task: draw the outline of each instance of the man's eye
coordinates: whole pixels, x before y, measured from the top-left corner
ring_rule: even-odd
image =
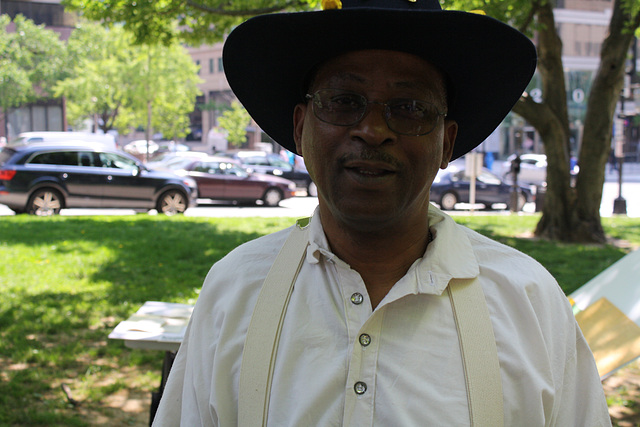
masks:
[[[393,105],[392,109],[399,113],[406,115],[409,115],[417,117],[423,117],[427,109],[428,109],[426,104],[419,101],[409,100],[404,100]]]
[[[354,109],[361,108],[362,104],[362,99],[356,95],[348,94],[341,94],[343,95],[338,95],[331,98],[330,103],[334,108],[347,109]]]

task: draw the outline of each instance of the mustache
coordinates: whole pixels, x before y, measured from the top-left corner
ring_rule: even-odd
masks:
[[[402,163],[393,156],[387,153],[377,150],[369,148],[365,148],[358,153],[348,153],[341,156],[340,155],[339,162],[341,166],[348,162],[353,161],[361,160],[366,161],[375,161],[385,163],[390,165],[394,167],[394,169],[399,169],[402,167]]]

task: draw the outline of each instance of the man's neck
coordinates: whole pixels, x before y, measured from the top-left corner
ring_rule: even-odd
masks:
[[[324,230],[332,251],[342,260],[361,275],[371,299],[372,308],[376,307],[397,281],[403,277],[414,262],[423,256],[430,239],[427,215],[420,220],[413,223],[397,223],[392,226],[376,230],[359,230],[347,227],[331,218],[321,216]]]

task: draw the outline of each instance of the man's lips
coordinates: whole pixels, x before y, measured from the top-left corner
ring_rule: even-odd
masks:
[[[376,177],[390,174],[395,173],[395,168],[387,163],[381,162],[357,160],[359,161],[350,161],[346,162],[343,166],[348,170],[366,176]]]

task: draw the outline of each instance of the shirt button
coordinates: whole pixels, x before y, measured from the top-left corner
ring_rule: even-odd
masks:
[[[355,292],[357,293],[355,293],[351,295],[351,302],[356,305],[360,305],[362,303],[364,299],[362,294]]]
[[[354,388],[355,393],[359,395],[363,395],[366,391],[367,390],[367,386],[366,383],[360,381],[355,383]]]
[[[371,337],[367,334],[361,334],[359,337],[359,341],[362,346],[364,347],[368,346],[371,342]]]

